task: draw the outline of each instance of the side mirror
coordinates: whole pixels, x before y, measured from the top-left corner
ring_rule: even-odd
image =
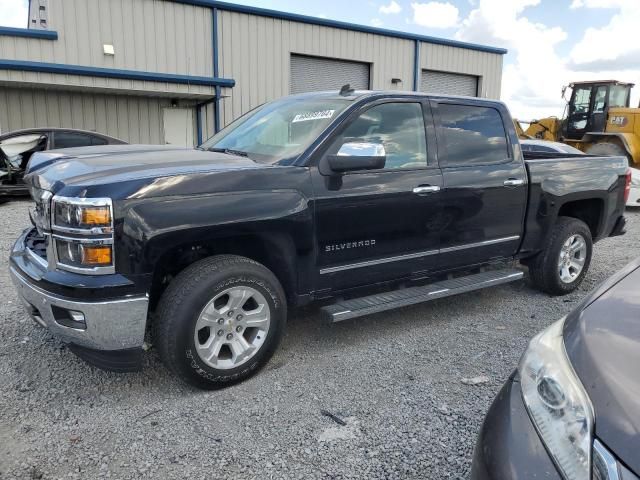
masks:
[[[384,146],[378,143],[360,142],[350,142],[342,145],[337,154],[328,156],[328,163],[331,170],[339,173],[351,171],[380,169],[384,168],[386,161],[386,152]]]

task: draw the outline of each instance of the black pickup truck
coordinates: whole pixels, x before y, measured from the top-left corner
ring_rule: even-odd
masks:
[[[139,368],[147,332],[165,364],[187,382],[205,388],[223,386],[248,377],[268,361],[282,337],[289,308],[320,301],[330,321],[338,321],[522,279],[524,271],[516,266],[524,263],[535,286],[551,294],[564,294],[577,288],[589,268],[594,241],[625,232],[623,212],[630,179],[626,158],[544,154],[524,159],[510,115],[502,102],[396,92],[357,92],[345,90],[287,97],[261,106],[235,121],[198,148],[115,145],[39,153],[33,156],[25,179],[36,203],[32,216],[33,226],[17,240],[10,257],[11,276],[34,319],[69,344],[73,351],[94,365],[122,372]]]

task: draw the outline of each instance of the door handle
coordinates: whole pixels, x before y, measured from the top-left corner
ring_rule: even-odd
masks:
[[[440,187],[438,186],[434,186],[427,185],[423,186],[419,186],[413,189],[413,193],[418,194],[422,194],[439,192],[440,191]]]
[[[523,183],[525,183],[523,179],[511,178],[508,179],[504,181],[504,183],[505,186],[520,186],[525,184]]]

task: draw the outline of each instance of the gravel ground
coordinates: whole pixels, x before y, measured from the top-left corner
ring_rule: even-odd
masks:
[[[0,291],[0,479],[11,478],[244,478],[467,478],[472,451],[483,416],[532,335],[569,311],[590,289],[630,261],[640,248],[640,211],[629,212],[629,234],[598,243],[589,275],[580,290],[564,298],[551,298],[532,289],[525,281],[331,326],[324,324],[315,308],[294,313],[281,349],[261,373],[241,385],[215,392],[200,392],[183,385],[166,371],[152,350],[146,355],[143,373],[123,375],[106,373],[87,366],[24,314],[8,277],[6,262],[14,238],[27,224],[27,201],[0,205]],[[488,376],[488,382],[477,385],[462,384],[462,378]],[[320,411],[329,411],[346,421],[343,427]]]

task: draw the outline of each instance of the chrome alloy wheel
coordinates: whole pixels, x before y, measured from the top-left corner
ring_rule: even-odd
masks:
[[[260,349],[266,339],[270,324],[270,308],[264,296],[253,288],[246,286],[234,286],[216,295],[204,308],[200,314],[197,321],[194,334],[194,340],[199,357],[208,365],[216,369],[233,369],[243,364],[253,357]]]
[[[581,273],[584,267],[587,255],[587,245],[583,236],[579,234],[574,234],[567,239],[561,250],[558,262],[558,267],[560,278],[563,283],[572,283]]]

